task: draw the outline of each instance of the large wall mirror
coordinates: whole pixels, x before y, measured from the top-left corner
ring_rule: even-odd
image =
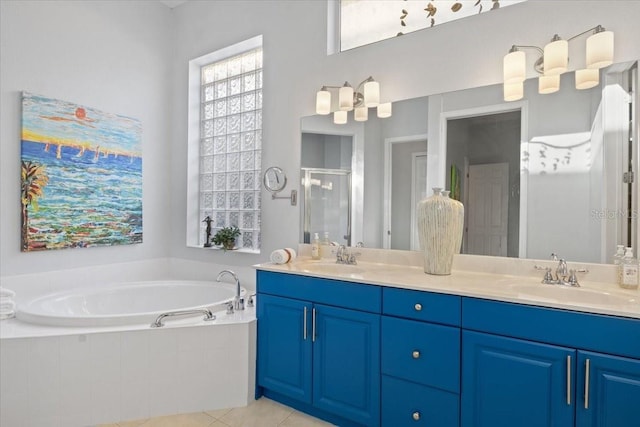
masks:
[[[316,233],[328,232],[331,240],[340,244],[392,249],[419,250],[415,228],[415,206],[418,201],[431,194],[431,187],[445,187],[465,205],[465,230],[462,253],[544,259],[554,252],[571,261],[609,263],[617,244],[637,246],[638,186],[628,179],[630,170],[638,171],[637,61],[613,65],[601,71],[601,85],[585,90],[576,90],[573,73],[562,74],[560,91],[552,94],[538,95],[537,79],[526,80],[524,98],[520,101],[505,103],[502,98],[502,85],[495,85],[393,102],[393,117],[380,120],[371,114],[368,121],[334,125],[331,116],[310,116],[301,119],[301,200],[300,240],[306,243]]]

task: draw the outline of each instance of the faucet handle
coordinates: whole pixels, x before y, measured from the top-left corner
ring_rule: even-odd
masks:
[[[254,293],[249,296],[246,306],[249,307],[254,307],[254,296],[256,296],[256,294]]]
[[[580,287],[580,286],[577,279],[576,273],[588,273],[588,269],[570,269],[569,272],[569,278],[567,282],[570,286],[576,287]]]
[[[546,284],[552,283],[554,279],[552,273],[551,274],[552,269],[548,267],[544,267],[536,265],[534,265],[534,269],[539,270],[544,270],[545,272],[543,279],[541,283]]]
[[[233,314],[234,312],[234,306],[233,301],[227,301],[225,304],[227,308],[226,314]]]

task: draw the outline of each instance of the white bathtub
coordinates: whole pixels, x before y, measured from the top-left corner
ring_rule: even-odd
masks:
[[[23,322],[54,326],[79,326],[83,327],[129,325],[145,323],[150,324],[161,314],[172,311],[209,308],[213,311],[223,310],[223,303],[234,298],[236,291],[236,285],[222,282],[186,281],[150,281],[113,284],[96,288],[87,288],[75,289],[43,295],[18,306],[16,317]],[[240,294],[244,296],[246,291],[242,289]]]
[[[79,427],[175,414],[244,406],[253,401],[255,393],[255,354],[256,330],[255,307],[229,314],[220,303],[232,299],[236,292],[235,284],[212,281],[166,281],[162,280],[90,286],[40,295],[20,301],[16,319],[3,320],[0,330],[0,391],[0,424],[15,427],[47,426],[54,427]],[[204,322],[201,315],[184,318],[166,319],[164,328],[150,328],[157,315],[170,311],[209,307],[218,317],[212,322]]]

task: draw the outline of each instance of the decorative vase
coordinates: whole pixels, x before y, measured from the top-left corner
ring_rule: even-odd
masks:
[[[433,195],[419,202],[417,206],[417,218],[420,246],[423,253],[425,273],[437,275],[450,275],[454,255],[460,251],[462,241],[464,221],[464,208],[463,204],[442,194],[440,188],[433,188]]]

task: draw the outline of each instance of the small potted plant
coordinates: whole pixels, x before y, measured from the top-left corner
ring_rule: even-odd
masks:
[[[235,240],[241,233],[238,227],[233,226],[231,227],[224,227],[217,232],[213,237],[212,242],[216,245],[222,246],[224,250],[232,250],[235,246]]]

